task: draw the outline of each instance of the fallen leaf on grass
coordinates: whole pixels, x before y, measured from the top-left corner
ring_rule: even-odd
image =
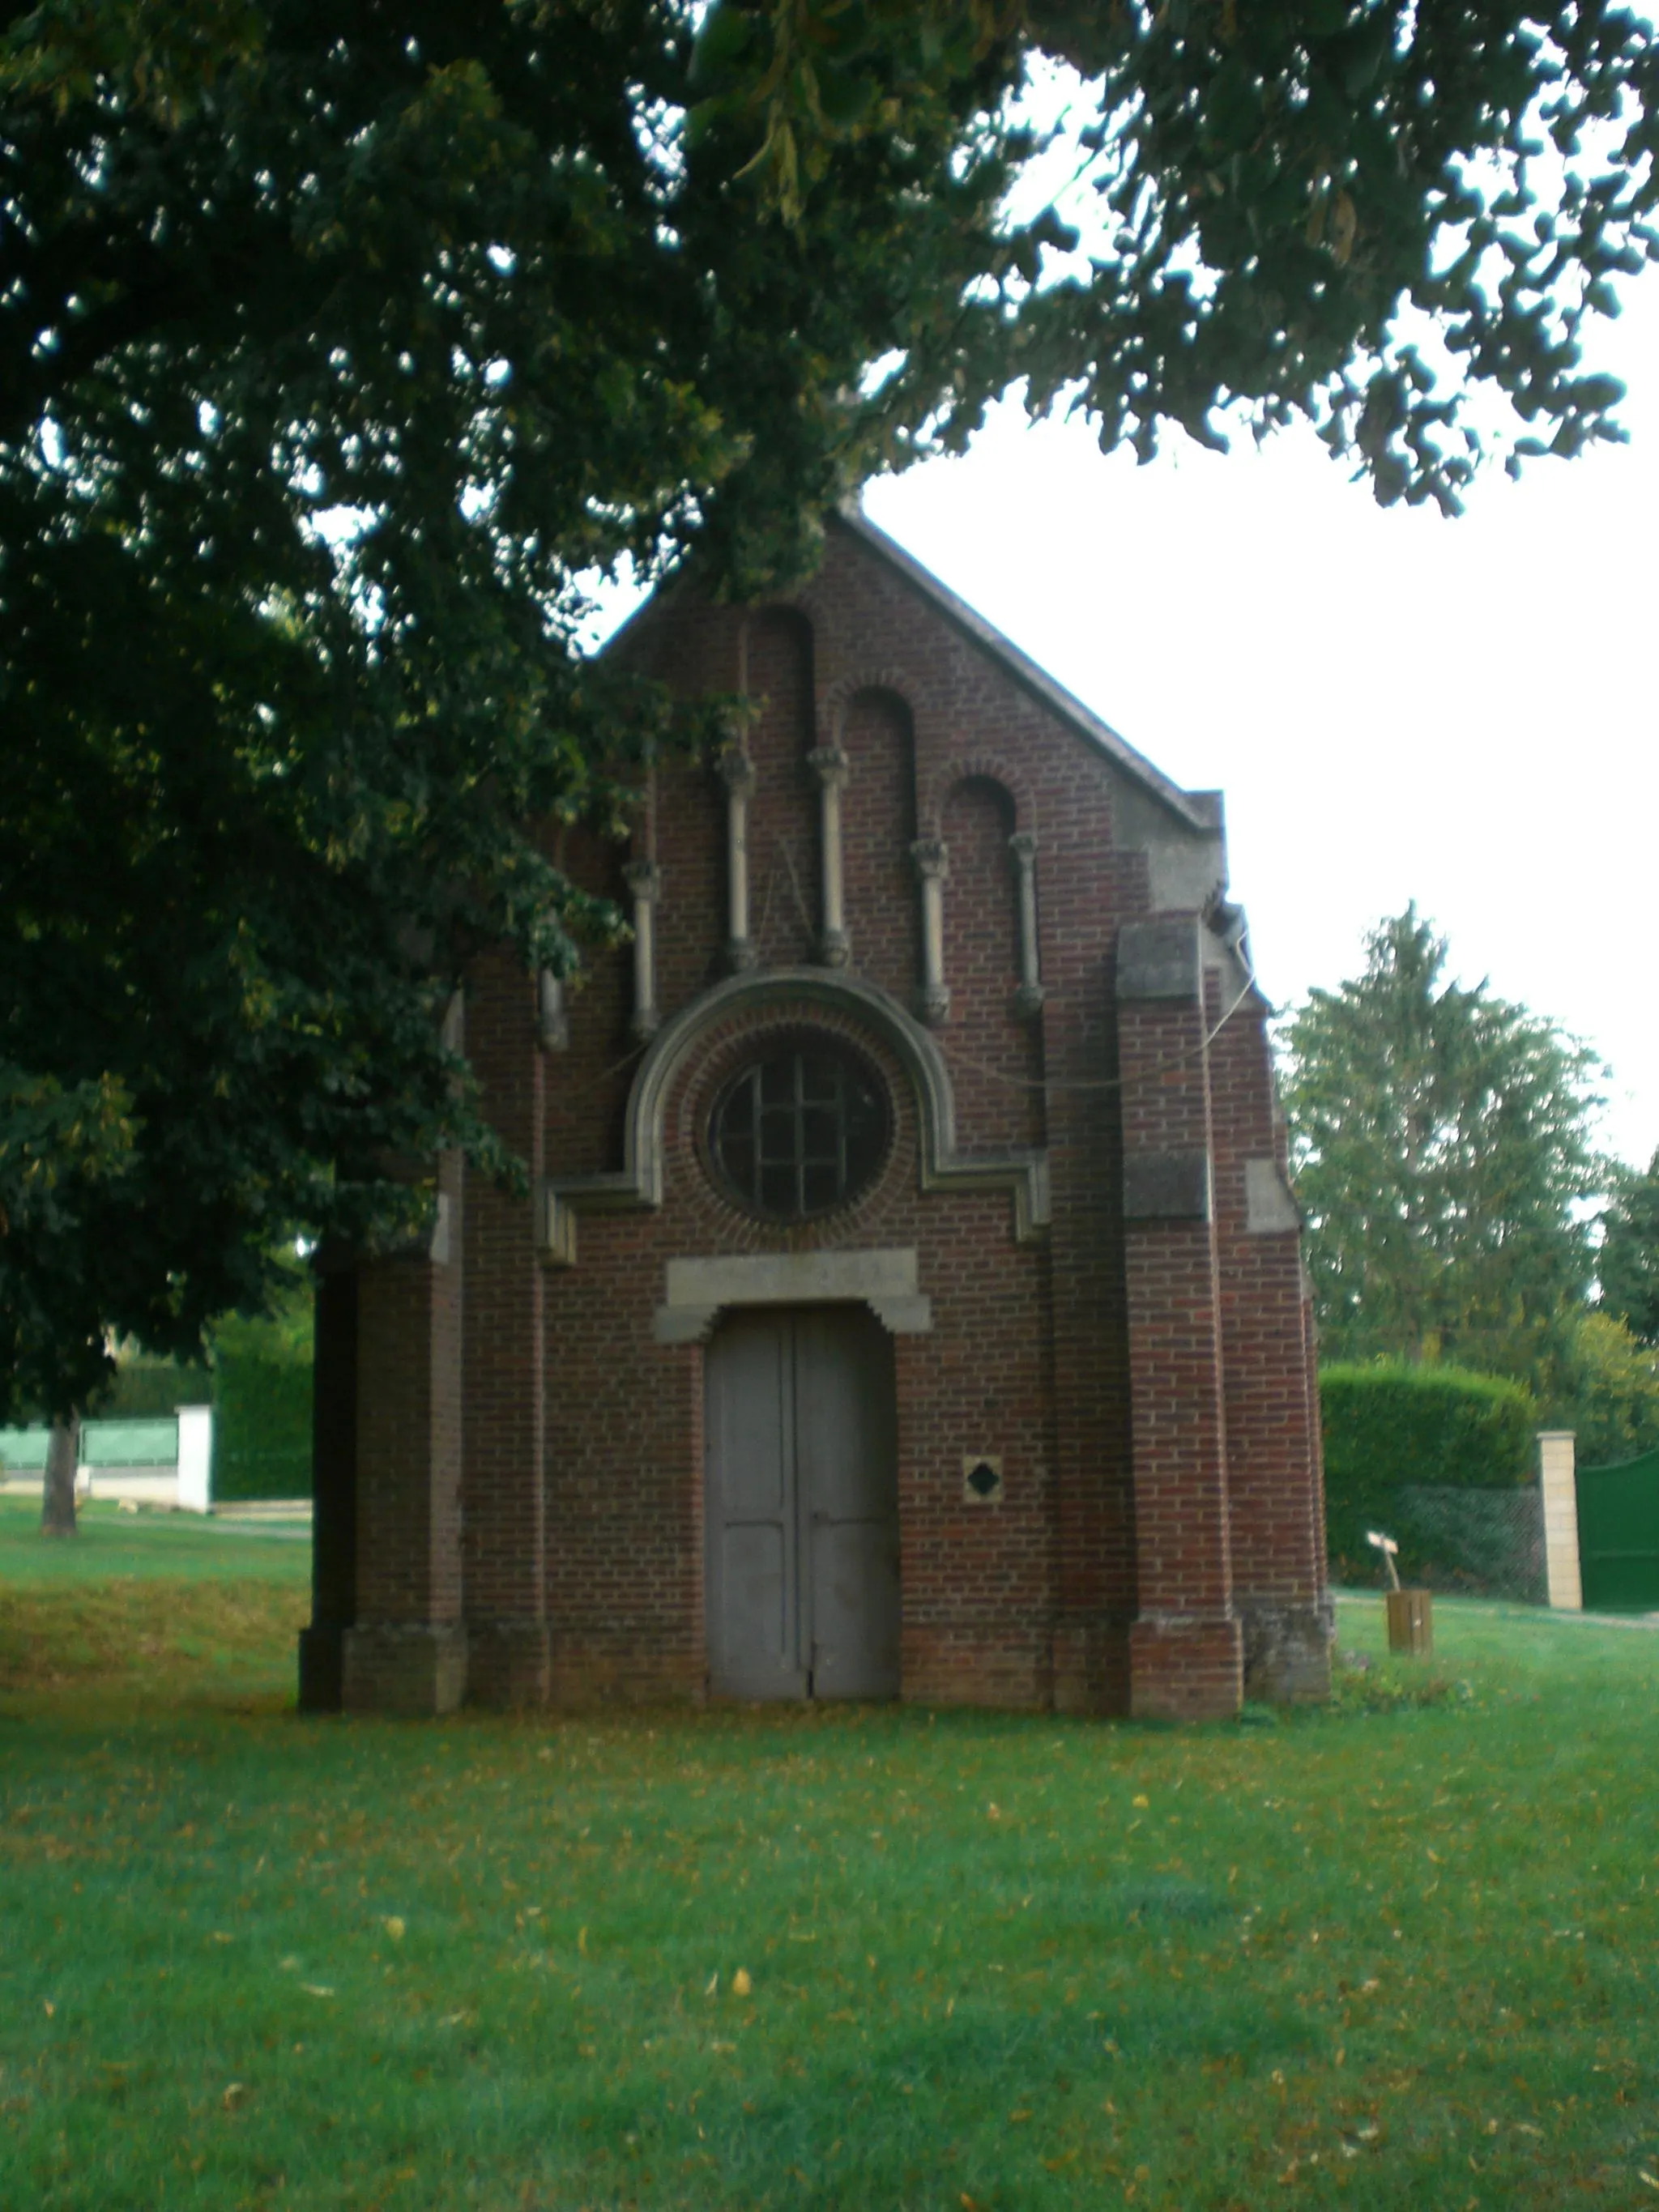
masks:
[[[245,2100],[246,2094],[246,2087],[241,2081],[233,2081],[227,2086],[222,2095],[222,2105],[228,2112],[235,2111]]]
[[[1639,2179],[1650,2188],[1659,2191],[1659,2179],[1642,2169],[1638,2169]]]
[[[53,2002],[49,2000],[43,2000],[45,2012],[48,2018],[54,2016],[56,2008]]]
[[[450,2028],[467,2023],[473,2016],[469,2011],[463,2009],[441,2017],[436,2024],[442,2028]]]
[[[750,1996],[752,1990],[752,1980],[747,1970],[740,1967],[733,1975],[731,1986],[733,1996],[740,1998]]]
[[[335,1994],[334,1987],[331,1985],[305,1984],[301,1985],[305,1992],[319,1998],[332,1998]]]
[[[403,1941],[406,1932],[406,1923],[401,1917],[394,1915],[384,1917],[382,1923],[389,1938],[395,1942]]]
[[[1132,1805],[1134,1809],[1150,1809],[1150,1797],[1143,1794],[1133,1797]]]

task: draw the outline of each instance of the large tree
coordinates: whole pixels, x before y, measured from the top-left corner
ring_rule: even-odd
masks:
[[[1323,1346],[1330,1358],[1442,1357],[1525,1377],[1551,1398],[1583,1310],[1594,1263],[1584,1201],[1602,1185],[1602,1168],[1592,1145],[1594,1057],[1553,1024],[1491,993],[1446,981],[1447,944],[1411,906],[1370,933],[1364,972],[1334,991],[1314,991],[1285,1025],[1284,1096]]]
[[[1398,0],[1130,0],[1046,9],[997,0],[499,1],[469,8],[372,0],[0,0],[0,1397],[67,1409],[98,1379],[110,1327],[186,1353],[213,1313],[267,1297],[285,1236],[394,1234],[410,1207],[387,1164],[456,1144],[505,1173],[439,1015],[471,957],[487,945],[568,970],[617,921],[565,878],[552,826],[583,817],[614,828],[645,757],[712,729],[582,651],[583,579],[629,560],[648,579],[695,555],[714,589],[755,592],[809,567],[823,508],[873,469],[967,440],[990,397],[1022,375],[1034,407],[1074,394],[1144,454],[1171,422],[1206,440],[1304,411],[1383,496],[1455,504],[1479,447],[1463,395],[1486,384],[1511,397],[1532,450],[1613,434],[1616,386],[1580,369],[1579,324],[1652,249],[1655,52],[1645,22],[1602,5]],[[1048,207],[1007,211],[1036,144],[1018,100],[1028,72],[1053,60],[1079,70],[1091,252]]]

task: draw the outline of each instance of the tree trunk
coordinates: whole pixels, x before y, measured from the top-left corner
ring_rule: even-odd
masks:
[[[79,1415],[72,1413],[65,1419],[54,1419],[51,1429],[45,1472],[42,1522],[43,1534],[52,1536],[73,1536],[77,1533],[75,1491],[80,1430]]]

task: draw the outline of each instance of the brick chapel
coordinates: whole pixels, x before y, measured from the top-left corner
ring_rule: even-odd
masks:
[[[489,963],[471,980],[458,1018],[493,1121],[532,1173],[526,1201],[446,1161],[430,1249],[325,1271],[317,1297],[315,1617],[301,1640],[302,1705],[428,1712],[481,1705],[872,1697],[1189,1718],[1327,1692],[1329,1631],[1312,1324],[1265,1022],[1228,876],[1220,794],[1181,790],[856,512],[832,517],[818,574],[780,605],[711,605],[687,585],[648,604],[613,647],[678,688],[747,696],[752,714],[719,760],[659,768],[629,849],[590,848],[586,880],[632,917],[632,939],[572,985]]]

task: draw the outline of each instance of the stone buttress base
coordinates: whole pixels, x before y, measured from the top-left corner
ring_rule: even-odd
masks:
[[[465,1631],[455,1625],[386,1624],[353,1627],[343,1633],[342,1705],[346,1711],[428,1717],[453,1711],[462,1701],[467,1684],[468,1653]]]

